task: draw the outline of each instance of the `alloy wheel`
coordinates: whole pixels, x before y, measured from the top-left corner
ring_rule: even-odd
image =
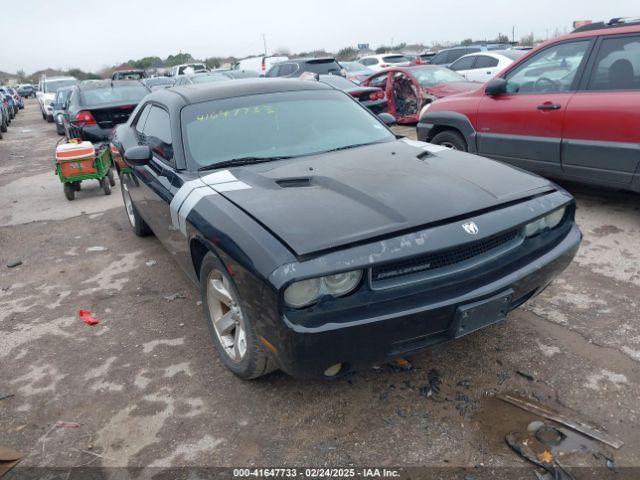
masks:
[[[247,351],[246,326],[237,299],[227,277],[218,270],[214,268],[209,274],[207,280],[207,300],[211,321],[220,344],[226,356],[235,363],[241,362]]]

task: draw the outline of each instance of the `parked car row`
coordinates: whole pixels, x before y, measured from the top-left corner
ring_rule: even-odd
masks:
[[[12,121],[18,113],[18,112],[24,108],[24,102],[22,97],[15,88],[6,86],[4,87],[0,87],[0,140],[3,136],[2,133],[7,132],[8,128]]]

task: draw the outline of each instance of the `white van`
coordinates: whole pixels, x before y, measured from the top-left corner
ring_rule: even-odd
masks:
[[[254,71],[260,74],[265,74],[274,64],[289,60],[289,57],[285,56],[260,56],[256,57],[251,57],[240,60],[234,66],[234,70]]]

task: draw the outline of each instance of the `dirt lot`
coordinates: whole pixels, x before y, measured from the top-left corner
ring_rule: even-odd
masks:
[[[638,196],[566,186],[578,198],[578,219],[586,238],[574,263],[541,297],[511,314],[507,322],[410,358],[412,370],[404,371],[385,366],[332,382],[298,381],[278,372],[257,381],[245,383],[226,371],[214,353],[198,303],[199,295],[155,238],[139,239],[130,231],[117,186],[110,197],[103,196],[96,182],[86,184],[74,202],[67,201],[53,172],[52,154],[57,137],[53,125],[43,122],[36,103],[31,99],[0,142],[0,396],[13,395],[0,401],[0,444],[23,452],[22,466],[45,467],[108,466],[386,466],[468,467],[473,471],[521,466],[529,479],[534,468],[505,446],[504,435],[535,418],[486,395],[517,390],[574,418],[599,425],[626,443],[619,450],[597,445],[619,467],[640,466],[640,246],[640,202]],[[101,324],[87,327],[78,317],[78,309],[90,309]],[[5,265],[15,259],[24,263],[12,269]],[[582,461],[568,456],[566,462],[571,466]]]

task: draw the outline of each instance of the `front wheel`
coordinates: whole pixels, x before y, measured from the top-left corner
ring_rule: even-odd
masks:
[[[109,168],[107,175],[107,176],[109,183],[110,186],[113,187],[117,184],[116,183],[113,170],[112,168]]]
[[[75,199],[75,189],[72,183],[68,182],[63,184],[64,193],[67,200],[72,201]]]
[[[431,143],[439,145],[456,150],[467,151],[467,144],[462,135],[455,131],[451,130],[446,130],[435,135],[431,141]]]
[[[272,361],[265,353],[253,329],[252,320],[247,314],[234,282],[227,270],[218,258],[210,252],[205,256],[200,269],[200,282],[201,296],[204,312],[213,342],[220,357],[225,366],[240,378],[247,379],[254,379],[269,373],[277,368]]]
[[[3,120],[0,126],[0,131],[3,132],[7,132],[8,128],[8,126],[6,120],[3,119]]]
[[[125,210],[131,226],[135,234],[140,237],[148,236],[153,232],[139,214],[132,201],[128,186],[124,179],[124,174],[120,179],[121,191],[125,208]]]
[[[109,195],[111,194],[111,190],[109,182],[107,178],[108,177],[104,177],[100,180],[100,184],[105,195]]]

